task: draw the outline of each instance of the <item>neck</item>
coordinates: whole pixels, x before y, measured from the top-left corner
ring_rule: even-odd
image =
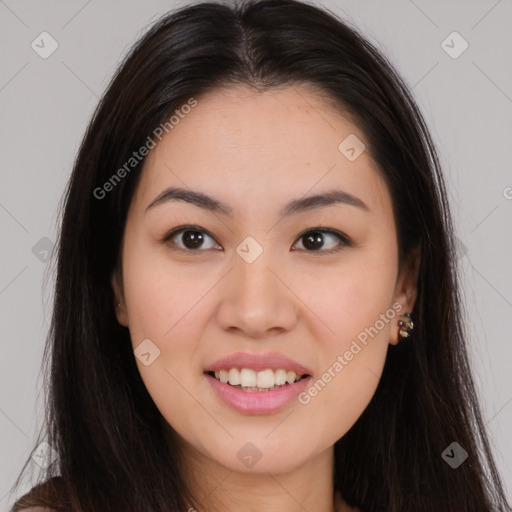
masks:
[[[341,500],[337,498],[338,509],[335,508],[335,499],[333,487],[333,472],[334,456],[332,446],[330,449],[288,471],[279,473],[260,469],[257,473],[256,468],[249,472],[238,472],[222,466],[194,450],[187,450],[186,479],[194,495],[203,508],[195,512],[238,512],[242,510],[249,512],[264,510],[268,512],[302,512],[306,510],[315,510],[315,512],[348,512],[349,510]]]

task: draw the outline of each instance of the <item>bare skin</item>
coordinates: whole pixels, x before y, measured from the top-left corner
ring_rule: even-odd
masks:
[[[210,511],[333,512],[333,445],[358,420],[377,388],[389,344],[397,344],[399,314],[412,311],[416,297],[418,254],[399,275],[397,239],[390,194],[367,150],[351,162],[337,147],[351,133],[365,143],[364,133],[303,85],[260,92],[240,87],[218,90],[197,98],[199,104],[149,153],[128,214],[122,249],[122,266],[112,277],[118,322],[129,329],[134,350],[146,338],[161,352],[147,367],[137,357],[137,364],[145,384],[159,410],[180,437],[186,468],[186,478],[201,503]],[[262,353],[271,351],[286,355],[310,369],[313,383],[329,372],[328,383],[319,392],[303,395],[302,403],[296,398],[276,413],[246,414],[233,409],[217,397],[203,370],[218,359],[236,352]],[[233,216],[212,212],[181,200],[168,201],[146,209],[161,192],[172,186],[205,193],[232,207]],[[340,189],[365,202],[367,209],[344,203],[330,204],[283,217],[278,214],[288,201]],[[192,224],[203,231],[202,243],[191,247],[189,234],[183,231],[162,242],[171,229]],[[250,264],[236,250],[250,236],[263,250]],[[252,467],[246,467],[236,454],[250,441],[262,456]],[[335,234],[323,233],[315,249],[307,240],[309,232],[321,227],[337,230],[352,241],[348,246]],[[379,330],[356,350],[353,343],[367,329],[378,324]],[[338,497],[338,511],[352,510]]]

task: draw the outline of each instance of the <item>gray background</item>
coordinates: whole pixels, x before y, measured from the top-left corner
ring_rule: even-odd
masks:
[[[0,65],[1,153],[0,223],[1,233],[0,274],[0,461],[0,508],[6,510],[12,503],[7,494],[25,459],[33,451],[36,434],[42,423],[44,391],[40,364],[51,312],[53,269],[45,257],[48,241],[55,241],[58,224],[57,208],[88,120],[116,67],[132,43],[162,13],[189,2],[157,1],[46,1],[0,0]],[[471,338],[471,354],[485,422],[510,497],[512,493],[512,406],[511,365],[512,347],[509,321],[512,311],[512,174],[511,170],[512,100],[512,0],[449,1],[403,0],[344,0],[319,2],[358,26],[391,60],[412,89],[438,148],[445,174],[460,245],[459,261]],[[44,30],[50,33],[60,46],[51,56],[43,60],[30,45]],[[455,30],[470,44],[458,58],[451,58],[441,44]],[[452,52],[462,49],[460,41],[447,39]]]

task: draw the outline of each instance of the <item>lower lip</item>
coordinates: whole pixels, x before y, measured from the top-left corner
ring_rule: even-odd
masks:
[[[311,377],[306,377],[297,382],[269,391],[244,391],[222,382],[208,374],[205,374],[211,386],[223,402],[239,412],[251,414],[267,414],[279,411],[283,407],[290,402],[307,387]]]

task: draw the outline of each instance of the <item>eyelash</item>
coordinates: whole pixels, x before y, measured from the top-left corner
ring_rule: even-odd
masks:
[[[342,250],[346,247],[352,246],[353,244],[349,237],[336,230],[323,228],[310,228],[302,233],[297,239],[298,241],[311,233],[331,234],[337,237],[341,242],[341,247],[327,250],[314,250],[300,249],[306,252],[313,254],[319,253],[320,254],[331,254],[336,253]],[[212,238],[217,243],[212,235],[207,231],[195,225],[189,225],[176,228],[164,236],[161,243],[168,243],[171,239],[177,235],[187,231],[198,232],[205,234]],[[205,250],[197,249],[190,249],[178,247],[179,248],[171,248],[173,250],[190,253],[203,252]]]

